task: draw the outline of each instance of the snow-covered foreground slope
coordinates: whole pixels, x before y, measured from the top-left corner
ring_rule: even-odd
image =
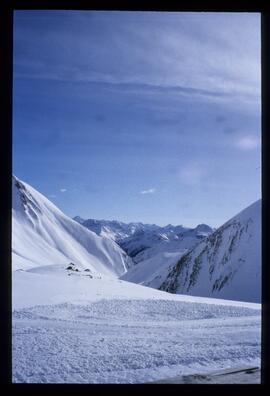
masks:
[[[197,245],[181,258],[175,265],[171,267],[167,278],[160,287],[161,290],[165,290],[173,293],[177,293],[220,298],[226,298],[236,300],[257,302],[261,302],[261,199],[238,214]]]
[[[13,382],[92,383],[142,383],[179,375],[205,372],[242,365],[260,366],[260,305],[171,294],[109,277],[97,278],[85,273],[66,272],[59,266],[40,266],[27,271],[13,271]]]
[[[40,265],[52,265],[61,264],[65,269],[72,261],[78,269],[88,269],[93,273],[99,273],[117,276],[123,274],[132,262],[125,253],[114,241],[98,236],[68,217],[46,198],[32,187],[13,176],[12,219],[12,264],[13,270],[33,268]]]

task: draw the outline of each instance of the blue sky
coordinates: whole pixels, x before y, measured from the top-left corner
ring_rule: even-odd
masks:
[[[127,222],[136,221],[165,225],[169,223],[192,226],[203,223],[216,227],[261,197],[261,122],[260,61],[260,14],[242,13],[214,13],[67,11],[16,11],[14,21],[13,162],[13,173],[39,190],[70,216],[79,215],[84,218],[115,219]]]

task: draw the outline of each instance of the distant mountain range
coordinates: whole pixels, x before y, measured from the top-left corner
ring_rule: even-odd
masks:
[[[140,223],[125,223],[115,220],[110,221],[108,220],[82,219],[79,215],[73,218],[76,221],[97,234],[98,235],[111,239],[117,242],[119,242],[124,239],[130,236],[139,231],[143,230],[147,228],[154,230],[159,227],[155,225],[151,225]]]
[[[135,264],[145,259],[146,249],[147,251],[146,257],[151,250],[151,248],[164,242],[166,247],[171,242],[175,243],[171,245],[177,246],[182,249],[183,240],[187,238],[197,241],[196,242],[213,232],[212,228],[205,224],[199,224],[195,229],[184,227],[181,225],[174,226],[170,224],[164,227],[153,224],[133,223],[125,223],[114,220],[112,221],[107,220],[83,219],[77,215],[74,219],[81,224],[98,235],[108,238],[117,242],[133,260]]]

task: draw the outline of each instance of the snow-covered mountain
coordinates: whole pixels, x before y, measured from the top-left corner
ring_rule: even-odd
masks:
[[[146,228],[156,229],[159,226],[153,225],[143,224],[138,222],[130,223],[125,223],[115,220],[109,221],[111,220],[103,220],[89,219],[85,220],[79,216],[75,216],[73,219],[98,235],[108,238],[117,242],[124,240],[126,238],[131,236],[138,231],[142,230]]]
[[[184,248],[191,247],[193,242],[196,243],[200,239],[210,234],[212,231],[211,227],[204,225],[200,225],[193,229],[187,228],[180,226],[173,227],[175,226],[158,227],[155,229],[146,228],[136,232],[131,236],[119,242],[120,246],[126,251],[128,255],[132,257],[134,262],[137,263],[151,257],[157,253],[163,251],[170,251],[169,245],[173,246],[173,251],[180,251]]]
[[[110,276],[119,276],[125,272],[132,262],[125,252],[113,241],[107,238],[98,236],[61,212],[56,206],[31,186],[15,177],[13,177],[12,206],[12,262],[13,270],[23,269],[24,270],[39,266],[52,265],[62,265],[65,269],[72,263],[71,267],[75,270],[87,270],[94,274],[106,274]]]
[[[170,268],[169,274],[159,288],[172,293],[221,298],[236,300],[257,302],[261,302],[261,200],[254,203],[227,222],[194,247],[189,252],[182,256],[178,262]]]
[[[128,281],[156,288],[159,288],[168,275],[170,266],[176,264],[180,257],[188,251],[201,240],[213,232],[212,228],[205,224],[201,224],[193,229],[170,225],[153,230],[147,229],[136,233],[132,236],[127,238],[120,242],[120,246],[131,256],[135,265],[131,267],[121,278]]]
[[[213,229],[207,225],[201,224],[194,229],[181,226],[183,225],[174,226],[170,224],[164,227],[155,224],[129,223],[128,224],[114,220],[113,221],[89,219],[85,220],[78,216],[73,219],[75,220],[98,235],[104,236],[117,242],[122,248],[133,260],[135,264],[148,258],[151,257],[159,252],[170,251],[182,251],[183,248],[190,247],[196,242],[213,232]],[[169,247],[170,242],[174,243]],[[186,239],[185,243],[182,242]]]
[[[201,225],[193,229],[186,230],[171,240],[165,236],[162,239],[159,235],[160,240],[157,239],[153,241],[154,235],[149,236],[150,241],[145,238],[143,238],[133,241],[130,239],[128,247],[132,247],[132,243],[138,246],[141,241],[141,249],[132,251],[132,253],[136,253],[133,260],[136,265],[132,266],[122,277],[122,279],[133,282],[156,288],[159,288],[167,276],[170,266],[175,265],[182,255],[186,253],[200,241],[212,232],[212,228],[205,226],[203,232]],[[122,246],[125,251],[129,252],[124,242]]]
[[[81,224],[95,233],[116,241],[123,250],[132,258],[134,265],[129,267],[128,271],[120,279],[156,288],[159,288],[162,283],[166,278],[168,274],[169,267],[177,262],[179,258],[201,240],[213,232],[212,228],[205,224],[201,224],[194,228],[188,228],[181,225],[176,226],[169,224],[164,227],[154,224],[132,223],[127,224],[119,221],[98,220],[92,219],[85,220],[78,216],[73,219]]]

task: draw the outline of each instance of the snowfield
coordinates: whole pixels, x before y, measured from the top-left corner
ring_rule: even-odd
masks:
[[[58,266],[44,266],[31,271],[13,271],[13,382],[47,383],[141,383],[158,380],[179,375],[208,372],[219,369],[235,367],[241,365],[260,366],[260,342],[261,308],[259,304],[169,294],[164,292],[108,277],[90,277],[84,273],[71,273]]]

